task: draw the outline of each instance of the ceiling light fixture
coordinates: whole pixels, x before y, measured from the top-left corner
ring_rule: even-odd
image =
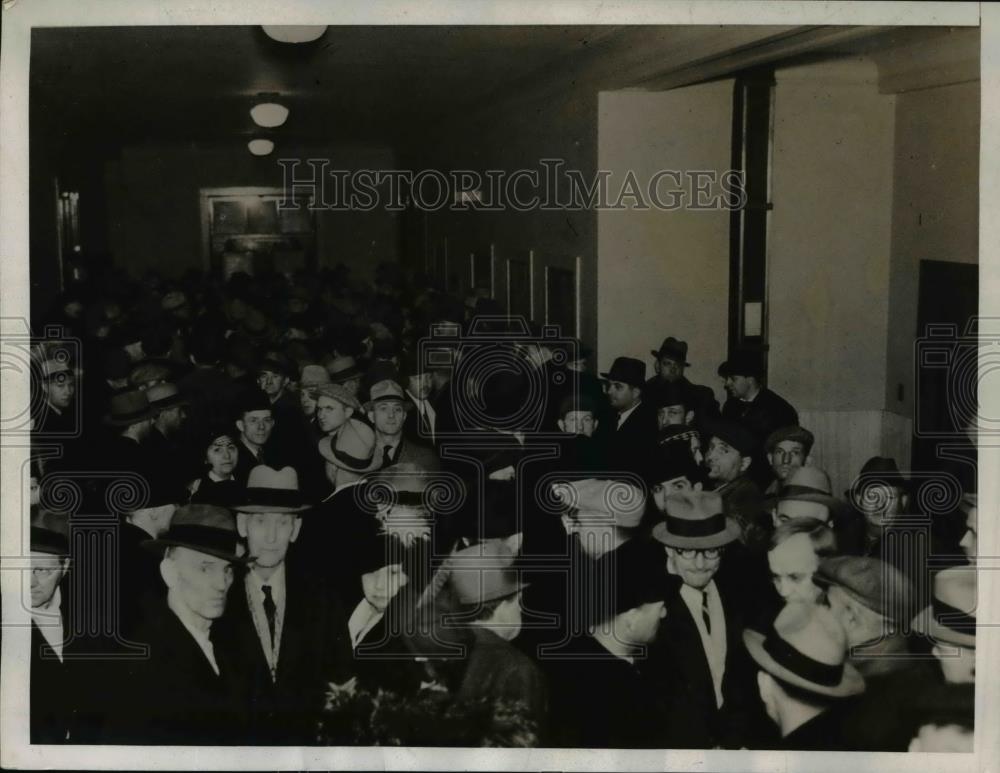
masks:
[[[256,125],[266,128],[274,128],[283,125],[287,119],[289,114],[288,108],[275,102],[264,102],[251,107],[250,114],[252,119]]]
[[[248,148],[251,153],[256,156],[267,156],[274,150],[274,144],[272,140],[261,138],[257,138],[249,141]]]
[[[262,29],[267,36],[278,42],[295,44],[308,43],[318,40],[326,31],[327,25],[277,25],[273,26],[263,25]]]

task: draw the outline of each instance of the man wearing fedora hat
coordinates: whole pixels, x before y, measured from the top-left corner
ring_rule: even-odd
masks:
[[[350,355],[344,354],[332,357],[324,364],[332,382],[340,385],[356,397],[359,391],[363,372],[358,366],[355,358]]]
[[[68,517],[45,509],[32,509],[30,546],[31,602],[30,708],[30,742],[34,744],[64,743],[70,740],[74,723],[74,704],[69,698],[72,694],[72,674],[64,652],[68,629],[67,604],[63,603],[63,582],[69,568],[69,530]]]
[[[917,615],[913,623],[914,630],[932,642],[932,653],[938,661],[944,682],[954,684],[975,684],[977,579],[975,572],[966,567],[952,567],[939,571],[934,578],[932,603]]]
[[[505,541],[491,540],[452,553],[446,564],[448,590],[452,593],[460,611],[471,618],[471,647],[467,656],[463,677],[456,695],[458,701],[487,701],[519,704],[524,717],[534,725],[537,735],[542,735],[547,707],[547,691],[543,673],[534,661],[509,643],[520,634],[522,623],[521,593],[525,585],[513,568],[515,556]]]
[[[634,358],[617,357],[609,371],[599,374],[605,383],[605,390],[612,409],[615,413],[612,424],[602,431],[606,438],[608,458],[618,469],[641,474],[649,455],[656,444],[656,419],[651,405],[644,401],[645,363]]]
[[[722,499],[728,513],[738,521],[742,532],[741,541],[751,549],[763,548],[770,530],[763,504],[763,496],[758,486],[749,474],[756,449],[755,437],[744,427],[732,422],[717,421],[709,424],[708,434],[709,440],[704,460],[708,482]]]
[[[392,380],[386,379],[375,383],[371,387],[369,400],[365,405],[368,417],[375,429],[376,456],[380,455],[382,468],[397,464],[415,464],[427,470],[436,470],[439,466],[437,454],[429,447],[411,438],[405,437],[404,428],[407,415],[413,408],[413,403],[406,399],[402,386]]]
[[[582,623],[552,657],[543,657],[540,663],[549,676],[551,711],[551,746],[607,748],[664,748],[669,726],[663,700],[664,694],[643,672],[642,667],[650,655],[650,647],[657,638],[665,612],[666,584],[660,552],[647,541],[642,549],[631,552],[628,560],[612,560],[600,563],[595,586],[608,589],[601,603],[590,606]]]
[[[761,487],[766,487],[771,481],[771,471],[761,450],[769,435],[781,427],[799,425],[798,412],[783,398],[763,385],[764,366],[761,355],[745,350],[738,350],[718,367],[718,375],[723,378],[725,390],[729,396],[722,408],[721,415],[724,420],[740,424],[752,432],[757,442],[754,455],[755,466],[751,473]]]
[[[124,673],[113,683],[119,694],[106,724],[106,742],[118,743],[208,745],[244,742],[245,699],[241,695],[240,675],[236,672],[227,647],[216,646],[212,634],[213,625],[224,613],[235,567],[245,561],[237,555],[238,536],[233,517],[227,510],[209,505],[188,505],[177,510],[167,531],[160,537],[143,543],[151,550],[162,552],[160,572],[167,589],[165,604],[151,612],[137,636],[150,647],[148,659],[124,662]]]
[[[668,336],[663,341],[658,350],[650,350],[654,360],[655,375],[646,382],[647,393],[652,398],[659,389],[669,384],[674,386],[683,397],[682,401],[689,410],[693,412],[696,420],[715,419],[719,417],[719,404],[712,389],[706,386],[690,382],[684,374],[685,369],[691,365],[687,362],[688,348],[687,342],[679,340],[672,336]]]
[[[104,424],[111,429],[111,435],[106,438],[105,444],[99,453],[101,469],[107,471],[129,470],[137,472],[148,480],[152,477],[155,471],[154,462],[143,442],[148,436],[153,426],[155,411],[149,404],[146,392],[137,389],[116,394],[111,397],[108,413],[104,417]]]
[[[740,526],[724,513],[723,499],[716,493],[693,491],[673,494],[665,499],[665,519],[653,527],[652,538],[666,547],[666,573],[675,578],[667,603],[667,612],[647,667],[666,699],[668,718],[664,731],[670,739],[666,746],[687,748],[738,747],[745,743],[748,724],[747,697],[750,693],[750,669],[739,635],[742,625],[741,611],[733,602],[730,589],[715,582],[726,547],[740,538]]]
[[[266,394],[258,387],[253,387],[244,392],[237,410],[236,427],[239,432],[237,467],[233,470],[233,476],[240,485],[245,486],[250,470],[261,464],[268,463],[275,464],[282,460],[280,450],[270,443],[275,425],[271,403]]]
[[[406,350],[403,355],[400,372],[401,383],[405,385],[406,396],[412,407],[407,413],[404,425],[404,434],[425,443],[433,444],[435,439],[436,413],[431,401],[433,383],[430,371],[421,364],[419,356]]]
[[[824,470],[812,466],[803,466],[793,470],[778,491],[768,502],[773,507],[772,516],[775,527],[785,522],[798,518],[814,518],[829,524],[833,528],[839,528],[849,515],[849,509],[845,502],[831,495],[832,486],[829,477]]]
[[[292,382],[298,375],[298,368],[289,358],[278,352],[272,351],[265,355],[258,370],[257,383],[260,389],[266,394],[271,406],[271,413],[274,421],[271,442],[276,449],[280,449],[284,461],[291,460],[300,444],[299,423],[300,411],[299,400],[292,390]]]
[[[187,418],[188,400],[181,395],[177,386],[171,383],[161,383],[149,388],[146,393],[153,416],[153,425],[142,443],[156,475],[168,479],[173,487],[182,486],[185,472],[179,468],[180,449],[177,440],[181,434]]]
[[[356,397],[339,384],[328,384],[317,387],[317,426],[325,433],[318,444],[319,453],[326,464],[327,478],[336,491],[346,485],[357,482],[363,475],[379,468],[382,460],[375,456],[375,432],[369,425],[354,416],[362,414],[362,407]]]
[[[778,728],[781,736],[779,749],[817,751],[836,751],[844,748],[840,732],[841,714],[837,707],[843,707],[844,699],[862,693],[866,687],[861,675],[847,660],[847,642],[842,627],[827,608],[811,604],[794,602],[786,605],[777,616],[770,630],[764,633],[749,629],[743,632],[744,644],[758,669],[757,682],[760,696],[768,716]]]
[[[75,409],[76,379],[75,370],[63,359],[45,358],[41,363],[39,382],[44,401],[35,411],[32,417],[32,431],[39,435],[71,435],[79,431],[77,424],[77,413]]]
[[[903,708],[912,700],[913,695],[933,678],[929,662],[912,658],[906,631],[919,605],[915,588],[905,574],[889,563],[874,558],[853,556],[836,556],[822,559],[814,581],[825,589],[829,607],[845,631],[850,649],[849,660],[864,677],[867,687],[865,695],[853,700],[844,723],[844,738],[848,749],[866,751],[904,751],[910,738],[909,729],[902,720]]]
[[[245,541],[247,554],[253,557],[247,571],[235,583],[224,618],[220,621],[217,639],[235,655],[249,691],[249,739],[256,744],[308,744],[314,740],[313,733],[329,683],[343,683],[350,677],[351,655],[346,618],[338,600],[305,556],[296,555],[294,544],[302,527],[302,513],[308,508],[300,494],[296,472],[291,466],[278,470],[261,464],[251,471],[244,501],[235,506],[238,532]]]

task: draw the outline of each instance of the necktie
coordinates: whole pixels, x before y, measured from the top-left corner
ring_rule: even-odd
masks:
[[[274,648],[276,617],[276,605],[272,597],[271,586],[263,584],[262,589],[264,595],[263,606],[267,620],[272,648]]]
[[[706,631],[711,636],[711,623],[708,602],[708,595],[707,591],[702,591],[702,616]]]
[[[393,446],[389,445],[386,445],[383,450],[382,467],[386,467],[392,464],[392,458]]]

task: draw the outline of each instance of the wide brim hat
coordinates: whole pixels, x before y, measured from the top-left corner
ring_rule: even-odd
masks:
[[[42,508],[37,510],[31,518],[30,541],[30,551],[65,557],[70,554],[69,539],[69,524],[67,515]]]
[[[178,509],[173,518],[169,529],[161,538],[142,541],[143,547],[154,552],[160,552],[169,547],[183,547],[234,563],[246,563],[253,559],[248,556],[237,555],[238,535],[234,518],[229,511],[219,506],[204,504],[190,504]]]
[[[152,410],[156,412],[172,407],[180,405],[189,405],[190,401],[186,398],[174,384],[165,382],[153,386],[146,390],[146,396]]]
[[[666,517],[652,529],[652,537],[666,546],[681,549],[709,549],[722,547],[739,539],[742,533],[736,520],[725,515],[721,496],[711,492],[687,492],[666,497]]]
[[[758,440],[750,430],[740,424],[718,420],[708,422],[705,428],[705,435],[709,438],[716,437],[739,452],[741,456],[752,456],[759,446]]]
[[[666,338],[661,344],[659,350],[651,350],[651,354],[658,360],[666,355],[687,367],[691,364],[686,361],[688,348],[687,343],[679,340],[671,336]]]
[[[600,373],[600,377],[605,380],[622,382],[634,387],[643,387],[646,381],[646,364],[640,360],[627,357],[618,357],[614,361],[609,371]]]
[[[457,551],[450,556],[445,565],[448,575],[448,580],[457,601],[463,605],[482,604],[510,596],[527,587],[528,583],[521,580],[519,574],[513,567],[516,556],[503,540],[493,539]]]
[[[731,376],[749,376],[759,378],[763,373],[763,366],[762,357],[754,352],[741,350],[733,353],[727,360],[720,364],[717,371],[718,375],[724,378]]]
[[[154,417],[158,409],[151,407],[144,392],[136,390],[119,393],[111,397],[109,413],[105,415],[103,420],[105,424],[117,427],[124,427]]]
[[[779,502],[787,500],[811,502],[823,505],[829,509],[831,517],[835,519],[847,516],[851,511],[847,503],[832,495],[829,479],[825,472],[814,467],[805,466],[795,469],[775,495],[764,500],[764,507],[771,508],[776,506]]]
[[[879,484],[898,489],[904,492],[908,492],[911,484],[910,478],[900,471],[894,458],[877,456],[869,459],[863,466],[858,476],[852,483],[851,487],[845,491],[845,496],[850,499],[861,498],[865,489],[870,486]]]
[[[159,553],[166,548],[186,548],[237,564],[247,563],[252,559],[248,556],[237,555],[236,548],[239,541],[239,534],[236,530],[236,521],[228,510],[219,506],[198,504],[185,506],[178,509],[170,523],[170,527],[164,535],[155,539],[143,540],[142,546],[148,550]]]
[[[351,417],[340,428],[334,437],[327,435],[318,442],[318,449],[323,459],[336,467],[353,473],[364,474],[378,469],[382,461],[374,452],[375,448],[374,432],[367,424]]]
[[[859,671],[848,662],[843,662],[840,680],[833,684],[826,684],[811,680],[790,669],[777,661],[772,652],[783,652],[801,662],[808,657],[800,653],[777,637],[770,637],[761,632],[748,628],[743,631],[743,640],[749,654],[759,667],[781,681],[809,692],[836,698],[845,698],[862,693],[865,689],[865,681]],[[813,667],[825,665],[809,659]],[[823,669],[817,673],[832,673]]]
[[[326,366],[331,380],[334,383],[341,384],[356,378],[360,378],[363,374],[361,370],[357,365],[353,357],[348,358],[339,358]]]
[[[320,397],[327,397],[336,400],[346,407],[350,408],[356,413],[362,411],[362,405],[355,395],[339,383],[329,382],[330,383],[318,384],[310,388],[315,392],[317,399]]]
[[[832,556],[821,559],[819,567],[814,576],[814,582],[821,588],[839,587],[849,596],[867,608],[900,625],[910,621],[914,615],[915,591],[911,580],[892,564],[873,557],[857,556]]]
[[[937,642],[972,649],[976,647],[976,619],[977,587],[976,572],[966,567],[954,567],[939,571],[935,576],[932,603],[913,619],[913,629]]]
[[[243,502],[231,506],[235,511],[247,513],[298,513],[310,508],[305,502],[299,489],[297,473],[293,467],[287,466],[279,470],[266,465],[259,465],[250,470],[248,478]]]
[[[260,363],[257,369],[258,374],[266,371],[278,374],[284,376],[290,380],[295,380],[298,375],[298,370],[295,364],[289,359],[282,356],[272,355],[265,356]]]

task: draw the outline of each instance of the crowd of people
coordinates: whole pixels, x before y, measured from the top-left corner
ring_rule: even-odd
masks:
[[[31,743],[519,745],[561,747],[943,751],[971,750],[974,705],[977,505],[973,478],[949,512],[925,514],[909,479],[891,458],[873,457],[843,494],[810,456],[815,440],[791,404],[766,386],[760,357],[738,350],[716,368],[727,398],[720,407],[713,388],[687,380],[688,344],[671,334],[651,352],[653,365],[624,355],[595,376],[586,344],[529,321],[510,319],[484,291],[453,298],[424,276],[385,264],[370,287],[343,270],[219,278],[191,272],[172,282],[109,271],[73,284],[39,323],[48,332],[33,348],[31,551]]]

